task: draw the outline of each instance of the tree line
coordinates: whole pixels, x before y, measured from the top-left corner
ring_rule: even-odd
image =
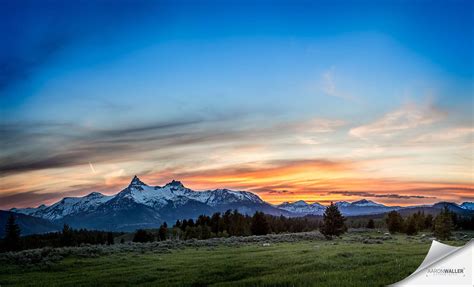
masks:
[[[136,231],[133,241],[138,242],[144,242],[158,240],[176,239],[176,240],[199,239],[206,239],[216,237],[263,235],[271,233],[296,232],[310,231],[317,229],[320,224],[320,220],[312,218],[289,218],[282,216],[271,216],[258,211],[252,216],[242,214],[235,210],[228,210],[224,213],[216,212],[210,216],[204,215],[200,215],[196,220],[192,219],[177,220],[173,226],[169,227],[166,222],[161,225],[157,232],[142,229]]]
[[[170,240],[205,239],[216,237],[243,236],[301,232],[318,230],[328,239],[342,235],[349,227],[356,228],[364,227],[369,229],[382,228],[387,228],[390,233],[405,233],[410,236],[422,231],[432,232],[435,237],[443,240],[450,239],[453,230],[462,229],[474,230],[474,216],[460,216],[445,208],[436,216],[419,212],[403,217],[398,211],[392,211],[380,219],[366,218],[352,218],[348,220],[341,214],[336,205],[331,204],[326,210],[322,218],[314,216],[291,218],[280,216],[267,215],[261,212],[256,212],[251,216],[240,213],[236,210],[229,210],[223,213],[217,212],[210,216],[202,215],[195,220],[191,219],[178,220],[170,228],[165,221],[157,230],[138,229],[133,235],[133,242],[144,242]],[[15,221],[15,216],[11,215],[8,219],[5,228],[6,235],[0,242],[0,252],[47,247],[78,246],[84,244],[114,244],[115,238],[126,233],[79,229],[74,229],[65,224],[60,232],[22,236],[20,228]],[[121,243],[125,242],[122,236]]]
[[[474,216],[460,216],[450,210],[445,206],[440,213],[434,217],[430,214],[425,215],[423,212],[419,211],[404,218],[398,211],[392,211],[387,214],[386,223],[388,229],[390,233],[404,233],[408,235],[414,235],[421,231],[432,231],[435,237],[444,240],[448,240],[452,235],[452,231],[457,230],[470,230],[474,229]]]
[[[80,229],[74,229],[65,223],[61,232],[54,232],[43,234],[36,234],[24,236],[21,236],[21,231],[19,225],[16,223],[14,215],[10,215],[7,221],[5,229],[6,234],[4,239],[0,240],[0,252],[9,251],[14,251],[47,247],[56,247],[79,246],[85,244],[98,245],[96,244],[109,245],[114,244],[114,238],[125,233],[92,230]]]
[[[135,242],[144,242],[168,240],[206,239],[216,237],[263,235],[272,233],[276,234],[281,233],[294,233],[318,230],[330,240],[333,236],[338,236],[344,233],[347,229],[345,223],[345,219],[339,211],[336,205],[331,204],[326,210],[322,221],[318,218],[305,217],[289,218],[282,216],[276,216],[268,215],[258,211],[252,216],[242,214],[235,210],[229,210],[222,214],[217,212],[210,216],[204,215],[200,215],[196,220],[190,219],[186,220],[178,220],[172,227],[168,227],[166,222],[161,225],[157,232],[141,229],[136,231],[133,240]]]

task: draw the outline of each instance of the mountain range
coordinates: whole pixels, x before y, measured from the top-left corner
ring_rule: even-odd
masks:
[[[287,202],[277,205],[267,203],[254,193],[243,191],[237,191],[226,189],[218,189],[203,191],[195,191],[186,187],[180,182],[174,180],[163,186],[149,186],[135,176],[127,187],[115,195],[108,196],[97,192],[93,192],[83,197],[67,197],[49,206],[44,205],[34,208],[13,208],[8,211],[1,211],[0,216],[6,217],[9,213],[17,214],[21,225],[25,227],[24,234],[45,232],[59,229],[62,224],[66,223],[75,228],[82,228],[119,231],[132,231],[139,228],[156,228],[163,222],[174,223],[177,219],[194,218],[202,214],[210,215],[215,212],[224,212],[230,209],[236,209],[241,213],[250,215],[258,211],[273,215],[281,215],[291,217],[312,215],[319,216],[323,214],[326,207],[318,203],[308,203],[302,200],[291,203]],[[385,213],[394,210],[413,210],[417,208],[435,212],[447,205],[452,210],[459,213],[474,213],[474,203],[466,202],[460,205],[453,203],[440,203],[430,206],[417,206],[411,207],[387,206],[365,199],[352,202],[340,201],[335,203],[345,216],[353,216]],[[41,226],[41,228],[28,228],[28,226]]]

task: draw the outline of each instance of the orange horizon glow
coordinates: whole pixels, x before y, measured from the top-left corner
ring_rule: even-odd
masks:
[[[150,185],[162,185],[174,179],[182,181],[185,186],[195,190],[204,190],[220,188],[226,188],[253,192],[269,203],[276,204],[301,200],[312,203],[317,202],[326,204],[332,201],[353,201],[365,198],[384,204],[405,206],[419,204],[427,204],[442,201],[451,201],[460,202],[473,197],[474,186],[471,182],[425,181],[395,178],[371,177],[360,171],[368,162],[333,161],[321,160],[289,160],[248,164],[237,167],[225,167],[213,169],[182,171],[172,169],[164,171],[150,172],[138,176],[146,183]],[[42,203],[51,204],[65,196],[83,196],[95,190],[109,195],[117,193],[128,185],[132,176],[119,171],[103,174],[98,174],[92,182],[88,174],[63,180],[53,175],[33,173],[29,175],[19,175],[13,178],[11,182],[6,181],[2,188],[3,193],[16,194],[42,186],[45,190],[38,192],[37,195],[57,193],[57,195],[45,200],[38,199],[35,203],[25,201],[23,205],[15,205],[19,207],[36,206]],[[22,181],[24,184],[14,184]],[[61,192],[65,190],[70,192]]]

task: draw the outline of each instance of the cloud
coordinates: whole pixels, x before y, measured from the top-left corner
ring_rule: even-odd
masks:
[[[328,193],[331,194],[335,194],[347,196],[369,197],[380,198],[402,199],[432,199],[437,198],[431,196],[411,195],[389,194],[379,194],[367,192],[357,191],[332,191]]]
[[[295,132],[314,133],[326,133],[334,131],[345,124],[345,121],[337,119],[314,118],[312,119],[289,123],[276,126],[276,130],[277,129],[291,130]]]
[[[416,143],[427,143],[431,144],[440,143],[451,142],[458,139],[466,137],[471,137],[474,133],[474,127],[456,127],[444,129],[439,131],[434,131],[420,135],[409,142]]]
[[[41,123],[28,123],[0,125],[0,134],[2,138],[0,158],[0,175],[52,168],[69,167],[76,165],[88,164],[88,162],[119,161],[125,158],[131,159],[140,157],[141,153],[156,149],[209,141],[223,135],[192,132],[192,128],[205,120],[196,119],[151,123],[130,127],[124,127],[112,129],[89,129],[73,124]]]
[[[58,199],[58,196],[63,196],[72,195],[76,193],[76,191],[65,193],[57,194],[59,193],[44,193],[42,188],[35,190],[31,190],[27,192],[24,192],[6,195],[0,195],[0,209],[8,209],[14,207],[12,206],[19,207],[35,207],[43,203],[46,203],[52,200],[54,201]]]
[[[432,124],[445,118],[446,114],[443,112],[430,105],[421,106],[413,104],[407,104],[396,110],[386,114],[381,118],[372,123],[353,128],[349,131],[350,135],[363,139],[368,139],[372,137],[391,137],[401,132]]]
[[[339,120],[332,120],[319,118],[273,125],[259,128],[247,128],[235,124],[240,119],[238,115],[234,115],[230,118],[226,115],[204,118],[192,117],[165,121],[137,124],[133,126],[123,126],[119,128],[91,128],[69,123],[41,122],[26,122],[6,124],[0,124],[0,135],[3,139],[0,143],[0,176],[31,171],[55,168],[62,168],[94,163],[95,168],[99,163],[145,160],[152,160],[163,161],[169,157],[175,161],[182,159],[199,149],[209,150],[213,146],[233,146],[241,148],[250,143],[255,146],[257,138],[273,139],[273,142],[294,136],[329,132],[344,124]]]

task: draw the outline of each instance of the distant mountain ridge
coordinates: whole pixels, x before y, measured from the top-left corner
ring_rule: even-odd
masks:
[[[236,209],[242,213],[250,215],[258,211],[273,215],[281,215],[291,217],[311,215],[322,215],[327,207],[318,203],[307,203],[301,200],[292,203],[288,202],[277,205],[273,205],[266,202],[257,195],[250,192],[225,189],[218,189],[202,191],[195,191],[184,186],[181,182],[174,180],[162,186],[150,186],[145,183],[135,176],[127,187],[116,194],[108,196],[97,192],[93,192],[83,197],[67,197],[49,206],[42,205],[36,208],[11,208],[11,212],[45,220],[56,226],[65,223],[77,228],[83,228],[122,231],[130,231],[139,228],[153,228],[158,226],[163,222],[174,223],[177,219],[194,218],[202,214],[211,214],[215,212],[224,212],[230,209]],[[366,199],[351,202],[334,202],[345,216],[367,215],[384,213],[394,210],[403,210],[415,207],[386,206]],[[459,213],[472,213],[473,203],[466,202],[460,205],[453,203],[438,203],[432,206],[422,207],[437,210],[446,205],[452,210]]]
[[[215,212],[223,212],[229,209],[236,209],[245,214],[252,214],[257,211],[262,211],[269,214],[292,216],[288,212],[279,209],[264,201],[255,194],[245,191],[237,191],[226,189],[219,189],[203,191],[195,191],[184,186],[181,182],[174,180],[163,186],[149,186],[135,176],[127,187],[115,195],[109,196],[94,192],[82,197],[66,197],[50,206],[41,206],[37,208],[12,209],[9,211],[52,221],[56,223],[60,222],[68,223],[74,227],[100,229],[123,230],[133,230],[137,228],[151,228],[159,226],[163,222],[174,223],[177,219],[194,218],[202,214],[211,214]]]

